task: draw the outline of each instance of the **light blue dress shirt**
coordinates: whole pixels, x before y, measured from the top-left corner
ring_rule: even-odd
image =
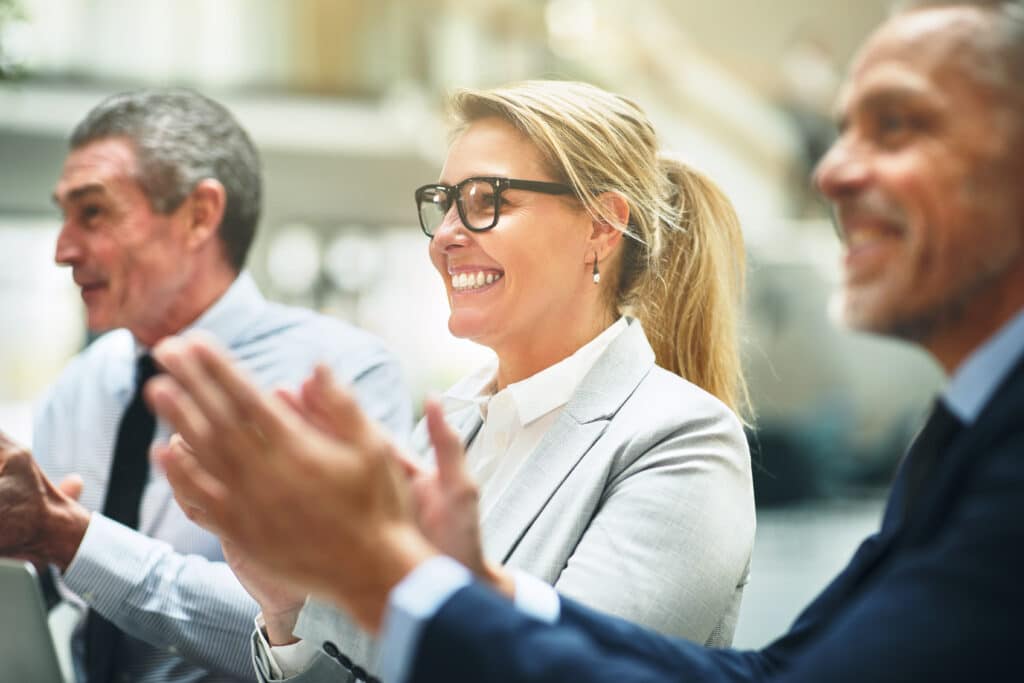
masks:
[[[61,580],[60,591],[71,602],[97,610],[128,634],[119,653],[121,668],[130,680],[171,682],[253,680],[249,641],[257,606],[224,563],[218,539],[189,521],[174,501],[170,487],[160,472],[152,471],[141,503],[140,530],[136,532],[95,512],[81,546]],[[297,387],[319,362],[330,366],[338,380],[350,384],[366,412],[403,440],[412,426],[408,395],[397,362],[374,337],[343,322],[310,311],[267,302],[247,274],[241,274],[225,294],[191,326],[216,337],[263,388]],[[103,335],[69,364],[37,408],[33,435],[35,457],[54,482],[78,472],[86,482],[81,501],[89,510],[102,510],[119,422],[133,392],[135,359],[140,351],[129,331],[119,330]],[[81,627],[77,628],[72,645],[77,676],[84,678],[84,646]],[[170,429],[160,422],[155,440],[166,441]]]

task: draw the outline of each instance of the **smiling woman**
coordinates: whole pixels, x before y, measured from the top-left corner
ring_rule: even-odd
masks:
[[[710,181],[681,163],[658,154],[657,136],[643,112],[629,100],[579,82],[530,82],[490,91],[461,91],[451,99],[452,140],[439,181],[414,191],[421,227],[430,240],[429,256],[445,284],[450,306],[449,330],[493,349],[496,359],[444,393],[445,415],[467,445],[466,465],[480,488],[482,539],[488,560],[531,573],[581,601],[669,633],[715,646],[731,642],[748,566],[755,525],[749,459],[741,424],[734,412],[745,393],[737,355],[735,328],[744,264],[741,233],[730,203]],[[289,643],[292,630],[314,644],[331,643],[347,660],[372,669],[370,643],[346,617],[329,605],[311,601],[298,618],[268,624],[268,634]],[[413,445],[430,450],[425,428],[421,424]],[[285,675],[304,669],[284,655]],[[276,667],[270,652],[263,663],[268,678]]]
[[[450,148],[439,180],[415,191],[421,226],[430,239],[428,252],[448,291],[450,332],[491,348],[495,359],[447,391],[412,437],[415,449],[438,461],[438,480],[459,481],[464,466],[479,489],[479,509],[472,494],[428,499],[414,482],[421,528],[433,544],[473,568],[506,566],[546,581],[571,598],[668,633],[713,646],[730,644],[746,579],[755,526],[748,446],[735,410],[744,393],[734,333],[744,266],[739,225],[729,202],[712,183],[683,164],[659,155],[655,132],[641,110],[627,99],[579,82],[531,82],[495,90],[459,92],[451,101],[454,119]],[[174,379],[157,380],[150,394],[158,410],[182,431],[191,448],[178,444],[164,464],[184,506],[231,540],[231,563],[263,608],[266,630],[255,638],[257,667],[264,679],[296,675],[334,681],[340,664],[361,680],[375,671],[372,639],[335,606],[292,593],[280,581],[253,568],[259,563],[322,595],[331,595],[330,583],[310,582],[320,565],[326,577],[342,575],[334,547],[324,549],[322,531],[338,526],[336,515],[366,514],[385,498],[332,485],[357,479],[338,470],[369,432],[350,401],[331,413],[323,396],[340,393],[321,372],[284,406],[273,397],[262,399],[220,359],[214,372],[195,363],[203,344],[188,349],[166,344],[156,355]],[[205,462],[227,506],[197,501],[179,462]],[[439,441],[441,413],[458,435]],[[477,520],[483,558],[459,550],[474,546]],[[250,490],[243,480],[255,475],[263,484]],[[283,469],[255,474],[276,461]],[[245,472],[230,466],[235,453]]]

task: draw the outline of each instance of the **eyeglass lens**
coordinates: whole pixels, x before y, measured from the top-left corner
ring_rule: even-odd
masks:
[[[458,185],[460,217],[470,229],[486,229],[495,223],[495,188],[490,181],[473,179]],[[451,192],[442,187],[426,188],[420,195],[419,210],[423,223],[430,235],[434,233],[443,221],[451,206],[452,200]]]

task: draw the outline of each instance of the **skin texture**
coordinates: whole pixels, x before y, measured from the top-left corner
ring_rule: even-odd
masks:
[[[167,216],[154,213],[136,179],[135,151],[127,139],[113,138],[93,142],[69,153],[53,196],[64,217],[55,252],[56,263],[72,267],[72,277],[81,288],[90,330],[99,331],[126,326],[141,344],[150,345],[192,322],[229,287],[236,274],[225,261],[216,235],[225,207],[225,192],[219,181],[202,180],[179,208]],[[82,480],[75,475],[55,486],[42,473],[28,452],[0,433],[0,556],[27,557],[41,566],[52,563],[63,571],[74,557],[87,528],[91,514],[77,502]]]
[[[896,17],[871,38],[856,61],[838,107],[841,135],[816,170],[815,179],[822,193],[833,202],[844,241],[842,308],[844,319],[851,327],[920,343],[949,371],[955,369],[967,354],[1017,312],[1024,283],[1024,135],[1020,102],[999,83],[1000,62],[980,36],[991,29],[992,16],[978,10],[961,7],[912,12]]]
[[[615,319],[599,287],[594,286],[592,275],[594,257],[604,262],[619,248],[622,232],[591,217],[576,199],[519,190],[504,191],[500,220],[495,228],[478,234],[463,227],[454,204],[429,244],[430,259],[445,283],[451,311],[448,327],[454,336],[468,338],[493,349],[499,358],[498,389],[527,377],[561,360],[598,335]],[[439,181],[452,185],[472,176],[492,176],[559,182],[546,168],[538,149],[511,125],[494,117],[476,121],[452,143]],[[494,285],[476,291],[456,292],[450,283],[452,274],[481,271],[504,273]],[[617,201],[617,212],[629,215],[624,202],[609,196],[608,201]]]

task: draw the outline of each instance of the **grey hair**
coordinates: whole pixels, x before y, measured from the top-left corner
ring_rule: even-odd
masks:
[[[227,261],[235,271],[241,270],[254,237],[262,206],[262,185],[259,156],[248,135],[229,111],[218,103],[194,91],[175,89],[133,91],[113,95],[94,107],[75,128],[70,137],[70,149],[75,150],[100,139],[125,138],[134,145],[137,161],[137,179],[153,210],[164,215],[175,211],[202,180],[215,179],[223,185],[226,195],[225,211],[218,231]]]

